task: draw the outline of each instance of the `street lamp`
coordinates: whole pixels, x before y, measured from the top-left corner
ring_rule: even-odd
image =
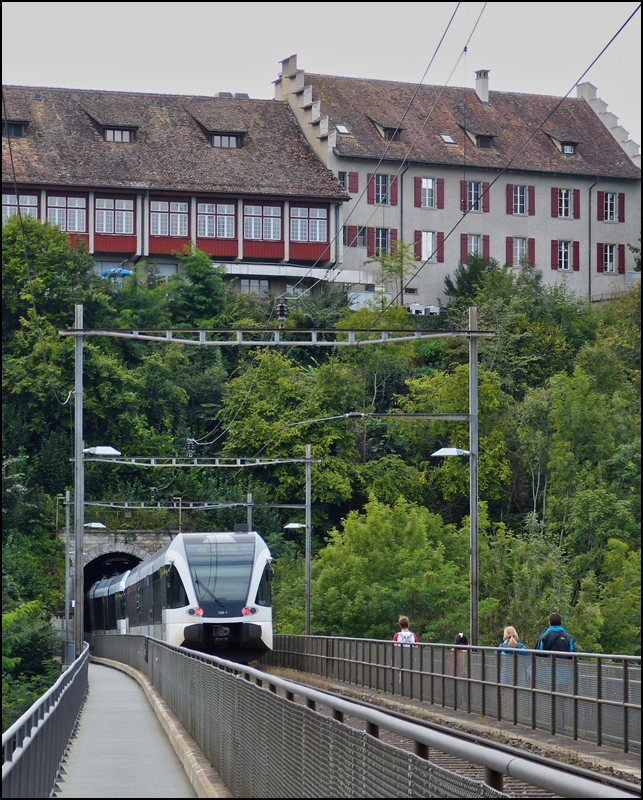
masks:
[[[291,522],[285,525],[283,529],[299,529],[306,528],[305,543],[305,629],[306,635],[310,635],[310,571],[311,549],[311,540],[309,527],[304,523]]]

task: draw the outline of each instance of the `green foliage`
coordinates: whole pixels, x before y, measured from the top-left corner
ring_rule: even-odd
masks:
[[[352,510],[344,521],[343,531],[333,530],[313,567],[312,606],[313,632],[371,638],[390,638],[395,630],[398,616],[403,613],[411,618],[413,628],[423,640],[449,640],[453,630],[461,629],[464,621],[469,573],[463,562],[466,552],[464,541],[451,526],[444,526],[439,516],[401,498],[391,507],[372,499],[366,505],[364,515]],[[446,557],[447,550],[453,551],[451,558]]]
[[[390,252],[384,252],[366,261],[365,263],[376,263],[378,267],[378,282],[386,286],[391,286],[393,290],[393,304],[397,306],[404,305],[404,285],[406,278],[417,270],[415,254],[415,244],[402,241],[393,241],[390,248]]]

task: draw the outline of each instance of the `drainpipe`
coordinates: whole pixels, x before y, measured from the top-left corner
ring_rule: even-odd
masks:
[[[400,205],[400,231],[399,233],[400,241],[404,241],[403,218],[403,202],[404,204],[403,179],[404,175],[409,169],[410,165],[406,165],[408,166],[401,172],[400,177],[399,199]],[[400,290],[401,294],[400,299],[400,305],[404,307],[404,276],[402,275],[400,279]]]
[[[592,189],[600,182],[600,177],[596,175],[596,181],[589,187],[588,194],[589,195],[588,202],[588,213],[589,217],[588,226],[588,246],[589,250],[588,255],[588,265],[589,269],[588,282],[588,291],[590,304],[592,301],[592,223],[593,220],[592,215]]]

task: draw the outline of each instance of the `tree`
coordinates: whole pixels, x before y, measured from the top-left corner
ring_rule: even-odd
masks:
[[[391,241],[390,251],[382,252],[364,263],[375,263],[379,265],[378,280],[384,285],[393,285],[393,304],[399,306],[404,305],[404,287],[406,278],[414,272],[417,268],[415,254],[415,244],[402,241]]]

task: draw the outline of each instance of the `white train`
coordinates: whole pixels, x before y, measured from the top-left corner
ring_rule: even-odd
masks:
[[[271,590],[272,571],[270,550],[257,532],[179,533],[170,543],[128,572],[96,582],[86,594],[86,621],[91,632],[97,634],[139,634],[151,636],[172,644],[247,663],[271,649],[273,638]]]

